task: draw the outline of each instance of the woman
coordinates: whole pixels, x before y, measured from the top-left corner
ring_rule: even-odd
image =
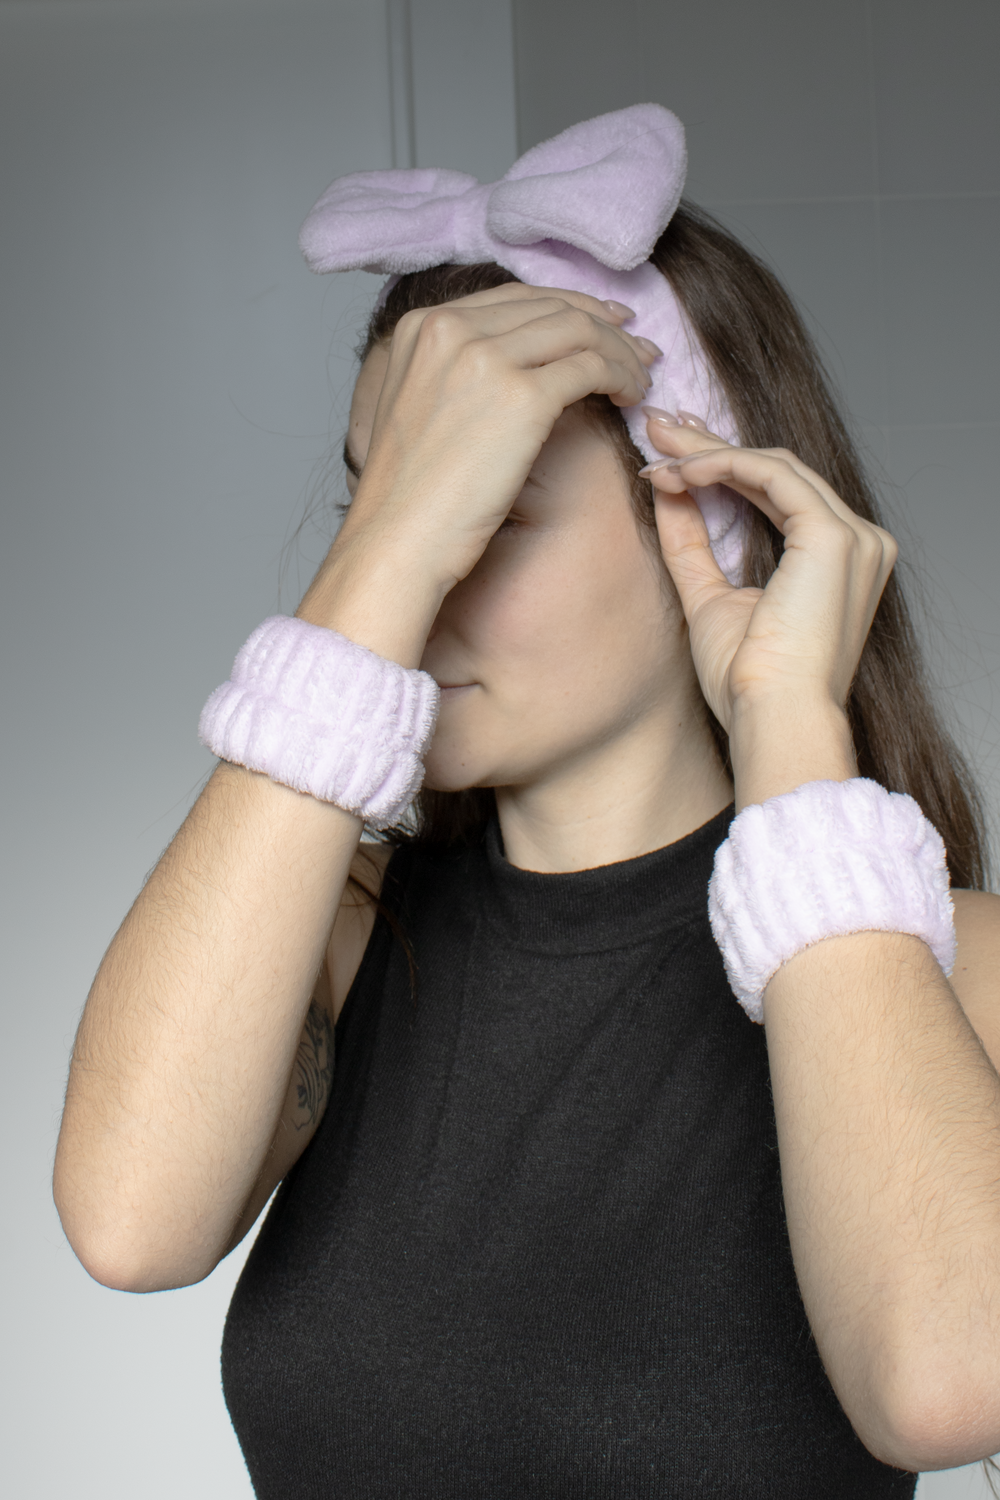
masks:
[[[962,766],[932,720],[892,568],[895,560],[797,318],[771,276],[714,224],[678,203],[684,165],[681,127],[655,105],[587,122],[534,150],[492,189],[450,173],[365,173],[333,185],[307,222],[303,244],[315,269],[370,265],[396,273],[371,318],[344,451],[353,502],[296,619],[264,622],[204,711],[201,734],[223,759],[108,950],[80,1025],[56,1167],[56,1199],[74,1250],[99,1281],[138,1292],[197,1282],[240,1240],[284,1179],[236,1292],[223,1347],[227,1399],[260,1496],[909,1495],[918,1470],[964,1463],[1000,1448],[1000,1123],[997,898],[968,889],[948,889],[983,884],[979,824]],[[365,822],[388,835],[359,847]]]

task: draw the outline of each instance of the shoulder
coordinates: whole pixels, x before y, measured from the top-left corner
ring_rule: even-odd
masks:
[[[980,891],[956,890],[953,894],[957,943],[957,956],[951,984],[970,1022],[982,1040],[995,1065],[1000,1065],[1000,896]]]

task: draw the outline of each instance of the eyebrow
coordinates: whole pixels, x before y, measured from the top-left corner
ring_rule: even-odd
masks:
[[[361,467],[354,459],[350,451],[347,438],[345,438],[342,455],[344,464],[346,468],[356,479],[360,480],[361,476]]]

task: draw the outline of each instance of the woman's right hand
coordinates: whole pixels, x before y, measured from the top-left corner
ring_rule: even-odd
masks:
[[[143,889],[95,978],[76,1043],[56,1164],[55,1195],[70,1242],[91,1274],[107,1285],[141,1291],[188,1284],[205,1276],[244,1230],[309,1138],[326,1099],[312,1098],[306,1122],[296,1110],[295,1061],[300,1038],[325,1034],[336,991],[345,994],[365,943],[346,931],[358,915],[347,901],[328,963],[324,963],[362,826],[352,815],[236,766],[221,764]],[[561,410],[594,390],[625,406],[643,398],[651,352],[617,327],[627,316],[586,297],[514,284],[403,318],[390,347],[366,361],[352,413],[351,451],[364,470],[350,514],[299,613],[406,665],[417,665],[442,597],[472,567],[511,506]],[[328,1073],[329,1045],[314,1041],[313,1067]]]
[[[363,472],[343,527],[300,608],[299,616],[333,628],[405,665],[415,665],[444,594],[471,571],[514,502],[561,411],[591,393],[605,394],[620,407],[639,403],[649,387],[648,367],[660,351],[622,329],[631,312],[580,293],[510,284],[404,315],[397,326],[388,352],[373,350],[358,382],[348,443]]]

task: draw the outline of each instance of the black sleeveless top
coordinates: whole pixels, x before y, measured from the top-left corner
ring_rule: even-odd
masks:
[[[384,899],[397,914],[417,964],[414,995],[405,948],[380,916],[337,1027],[335,1086],[322,1125],[275,1198],[233,1297],[223,1343],[224,1391],[257,1494],[263,1500],[713,1500],[912,1497],[916,1478],[877,1462],[856,1438],[823,1371],[797,1288],[785,1225],[764,1030],[747,1020],[731,994],[707,920],[706,893],[714,851],[726,834],[731,809],[681,841],[646,856],[590,871],[556,875],[525,872],[506,863],[495,823],[483,847],[452,853],[397,850],[385,878]]]

